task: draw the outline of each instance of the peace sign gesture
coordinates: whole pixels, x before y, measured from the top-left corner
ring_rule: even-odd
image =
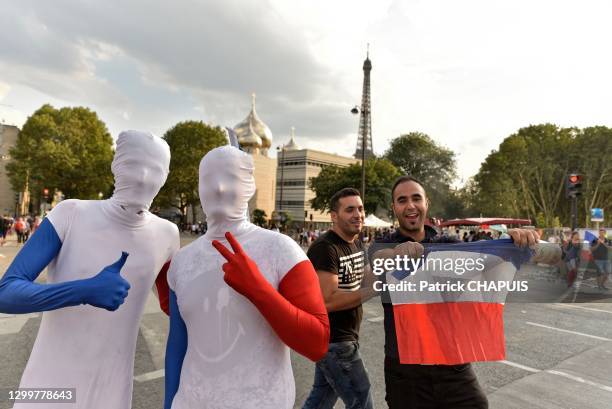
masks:
[[[212,244],[217,250],[227,261],[222,267],[224,273],[224,281],[235,290],[250,299],[258,294],[262,294],[271,286],[261,273],[255,262],[249,258],[240,245],[230,232],[226,232],[225,236],[234,252],[234,254],[220,242],[213,239]]]

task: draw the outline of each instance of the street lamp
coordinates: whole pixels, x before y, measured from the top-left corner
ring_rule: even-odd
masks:
[[[366,140],[365,135],[362,135],[362,142],[361,161],[362,159],[361,168],[361,192],[362,200],[365,206],[365,164]],[[349,111],[354,115],[358,115],[360,112],[360,108],[356,105]],[[368,113],[366,110],[363,110],[364,115]]]
[[[282,211],[283,202],[283,198],[284,176],[284,169],[285,149],[285,145],[283,144],[284,145],[277,146],[277,151],[281,153],[280,163],[281,167],[281,171],[280,190],[279,212]]]

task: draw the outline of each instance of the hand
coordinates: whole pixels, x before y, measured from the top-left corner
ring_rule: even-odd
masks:
[[[424,251],[424,247],[420,243],[407,241],[398,245],[394,249],[395,255],[403,256],[407,256],[412,259],[418,259],[423,255]]]
[[[111,311],[117,310],[121,304],[123,304],[130,288],[130,285],[120,274],[129,254],[123,251],[121,257],[114,263],[106,267],[95,276],[86,280],[87,293],[84,302],[93,306]]]
[[[540,237],[538,233],[534,230],[524,229],[508,229],[507,233],[510,235],[516,246],[521,247],[531,247],[535,245],[539,242]]]
[[[554,265],[558,263],[561,259],[562,255],[562,251],[559,245],[550,243],[539,243],[534,246],[535,253],[531,261],[534,263],[538,263],[550,265]]]
[[[254,294],[260,290],[265,291],[264,286],[268,283],[259,270],[255,262],[251,260],[230,232],[226,232],[225,237],[234,251],[233,253],[217,240],[213,240],[212,244],[227,261],[222,267],[224,274],[224,280],[228,285],[241,294],[250,299],[252,294]]]

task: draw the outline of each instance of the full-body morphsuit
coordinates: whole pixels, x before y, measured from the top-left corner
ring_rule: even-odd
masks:
[[[329,335],[329,324],[315,271],[301,248],[287,236],[257,227],[246,220],[248,201],[255,191],[252,157],[233,147],[225,146],[211,151],[202,159],[199,172],[199,191],[202,205],[207,217],[208,229],[204,236],[182,249],[173,259],[168,274],[171,322],[166,357],[166,395],[165,408],[182,409],[208,407],[221,409],[226,408],[288,409],[294,407],[295,389],[289,353],[289,347],[313,360],[318,360],[326,353]]]
[[[166,179],[169,169],[170,152],[168,146],[162,139],[145,132],[128,131],[119,134],[112,169],[115,179],[115,191],[110,199],[101,201],[66,200],[56,206],[16,257],[0,283],[0,312],[11,313],[44,312],[36,340],[20,384],[20,388],[76,388],[76,404],[53,404],[53,408],[88,409],[131,409],[134,358],[140,318],[157,273],[179,248],[178,230],[175,225],[148,212],[149,206]],[[48,266],[47,284],[41,284],[33,281]],[[19,403],[14,408],[41,408],[40,404]]]

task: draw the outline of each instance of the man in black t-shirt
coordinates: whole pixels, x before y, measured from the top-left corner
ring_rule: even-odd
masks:
[[[316,364],[313,388],[303,407],[305,409],[332,409],[339,397],[347,409],[372,409],[373,405],[368,375],[358,351],[359,331],[362,315],[362,303],[376,294],[372,285],[373,277],[369,268],[363,244],[358,237],[363,225],[365,215],[362,201],[357,190],[350,188],[345,188],[334,194],[330,201],[331,217],[334,226],[313,243],[307,253],[318,274],[321,287],[330,322],[330,339],[329,350],[325,357]]]

